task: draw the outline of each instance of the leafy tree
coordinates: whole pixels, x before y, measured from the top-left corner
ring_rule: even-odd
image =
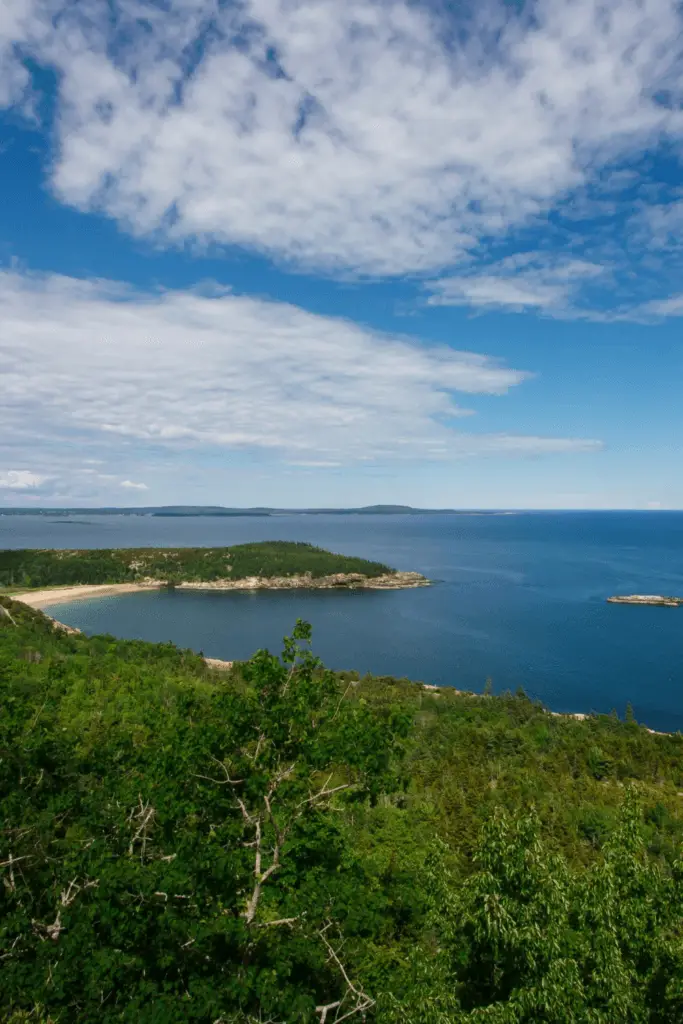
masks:
[[[263,650],[228,673],[214,672],[199,655],[170,645],[63,634],[40,612],[0,597],[0,727],[0,1019],[12,1024],[81,1022],[334,1024],[346,1019],[384,1024],[565,1024],[669,1024],[683,1020],[682,736],[661,736],[606,715],[580,721],[553,715],[524,696],[486,697],[425,689],[407,680],[327,672],[310,652],[310,628],[299,622],[279,658]]]
[[[342,950],[344,924],[368,917],[368,902],[362,890],[362,871],[329,810],[379,795],[394,780],[394,760],[411,719],[402,712],[385,714],[345,700],[332,673],[324,672],[306,647],[311,629],[299,622],[280,659],[262,650],[244,667],[240,689],[177,694],[174,707],[141,709],[149,731],[138,731],[137,748],[127,743],[116,721],[79,750],[48,726],[37,736],[34,709],[22,708],[6,724],[3,740],[7,855],[3,857],[4,881],[0,934],[5,956],[0,987],[3,1004],[28,1011],[27,998],[70,1020],[214,1020],[229,1013],[256,1018],[263,1012],[283,1020],[325,1020],[331,1012],[362,1013],[374,1004],[346,967]],[[117,718],[125,713],[125,693],[119,692]],[[42,714],[52,714],[48,692]],[[53,665],[52,686],[62,682]]]

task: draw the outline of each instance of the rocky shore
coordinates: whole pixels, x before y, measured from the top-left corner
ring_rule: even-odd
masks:
[[[672,607],[677,607],[683,605],[683,597],[679,597],[655,595],[626,595],[622,596],[614,596],[607,598],[607,603],[642,605],[648,605]]]
[[[376,589],[387,590],[406,589],[429,586],[430,581],[417,572],[393,572],[373,577],[355,573],[340,573],[314,578],[310,573],[278,577],[251,576],[233,580],[227,578],[210,581],[184,581],[173,583],[158,579],[146,578],[134,583],[77,585],[48,588],[12,594],[12,598],[34,608],[41,609],[56,604],[98,597],[117,596],[129,593],[167,588],[182,590],[220,591],[275,589]]]
[[[371,577],[356,573],[341,573],[320,577],[313,577],[310,573],[279,577],[267,577],[253,576],[235,580],[223,579],[207,582],[182,582],[175,585],[175,589],[184,590],[247,590],[270,589],[405,589],[429,586],[430,581],[417,572],[393,572],[379,576]]]

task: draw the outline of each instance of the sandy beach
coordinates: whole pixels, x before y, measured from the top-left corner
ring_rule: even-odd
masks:
[[[42,609],[54,604],[90,598],[106,596],[113,596],[146,590],[157,589],[155,585],[132,583],[124,583],[120,584],[80,585],[51,588],[10,595],[12,599],[23,603],[33,608]]]
[[[101,596],[112,596],[145,590],[157,589],[156,585],[142,584],[122,584],[98,585],[82,585],[42,590],[12,595],[12,599],[23,603],[33,608],[42,610],[52,604]],[[209,668],[220,671],[226,671],[232,668],[234,662],[221,659],[205,657],[204,661]],[[65,624],[47,615],[55,627],[66,632],[77,634],[82,631]]]

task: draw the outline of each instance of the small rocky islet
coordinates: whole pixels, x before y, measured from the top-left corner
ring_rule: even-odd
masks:
[[[618,604],[641,605],[671,607],[677,607],[683,605],[683,597],[656,595],[618,595],[607,598],[608,603]]]

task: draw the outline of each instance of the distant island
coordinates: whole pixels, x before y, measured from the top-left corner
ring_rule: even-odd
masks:
[[[0,509],[0,515],[33,515],[54,516],[77,515],[140,515],[158,517],[263,517],[289,515],[509,515],[514,513],[506,511],[487,510],[425,509],[402,505],[379,504],[354,508],[299,508],[295,509],[263,507],[235,508],[219,506],[160,506],[138,507],[64,508],[12,508]]]
[[[655,595],[626,595],[622,596],[614,596],[607,598],[607,603],[638,605],[648,605],[672,607],[677,607],[683,605],[683,597],[679,597]]]
[[[430,582],[419,573],[398,571],[379,562],[333,553],[306,543],[269,541],[225,547],[100,549],[32,549],[0,551],[0,587],[18,590],[66,587],[92,590],[113,587],[129,590],[165,587],[222,590],[309,588],[316,589],[348,588],[399,589],[426,586]],[[51,590],[45,598],[55,595]]]

